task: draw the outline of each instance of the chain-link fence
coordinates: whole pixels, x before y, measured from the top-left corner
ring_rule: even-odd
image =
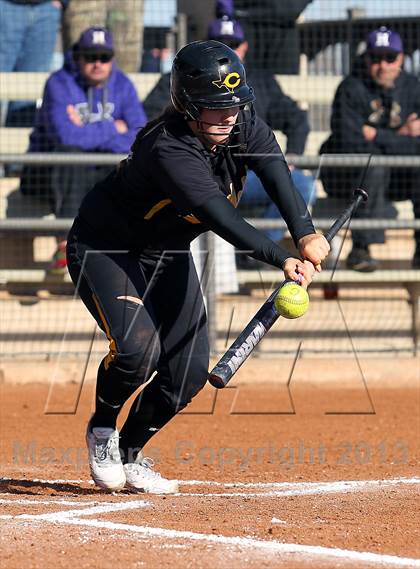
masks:
[[[0,93],[1,106],[0,143],[0,272],[1,352],[4,357],[47,357],[59,353],[77,356],[106,349],[102,336],[94,336],[94,321],[76,297],[67,273],[64,245],[68,228],[84,195],[126,156],[137,132],[154,113],[169,102],[167,73],[176,50],[189,41],[207,37],[210,29],[238,49],[249,71],[248,79],[256,91],[256,111],[273,129],[290,165],[294,184],[307,203],[319,229],[325,230],[361,182],[374,196],[371,209],[353,222],[352,231],[339,235],[323,277],[311,288],[312,310],[297,322],[282,321],[262,342],[258,354],[295,352],[299,345],[303,353],[350,352],[412,352],[418,333],[418,281],[415,269],[420,267],[420,249],[415,247],[420,233],[418,183],[420,145],[418,81],[420,54],[420,17],[416,0],[400,1],[397,14],[391,1],[358,2],[358,9],[346,2],[280,2],[235,0],[233,14],[216,13],[217,2],[180,2],[136,0],[88,2],[96,8],[86,12],[86,3],[73,0],[63,13],[58,1],[35,7],[49,18],[48,29],[37,33],[24,66],[20,65],[23,55],[10,43],[4,48],[7,32],[27,8],[10,2],[10,12],[2,9],[0,16]],[[215,274],[206,278],[207,303],[213,352],[221,352],[232,341],[283,275],[278,276],[218,239],[209,239],[193,246],[197,265],[204,265],[205,252],[210,250]],[[250,170],[239,208],[242,214],[275,241],[294,251],[294,246],[278,211],[274,209],[255,174]],[[368,271],[357,280],[357,263],[366,263]],[[368,253],[368,257],[352,260],[355,247]],[[358,125],[357,110],[365,113],[367,119]],[[31,34],[22,24],[14,33]],[[104,25],[113,36],[97,34]],[[369,155],[375,155],[366,174]],[[374,233],[367,246],[363,238]],[[89,36],[81,33],[95,27]],[[367,34],[379,29],[375,37]]]

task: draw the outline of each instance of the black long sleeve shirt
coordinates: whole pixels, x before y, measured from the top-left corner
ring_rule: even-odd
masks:
[[[131,157],[87,195],[80,208],[80,216],[107,245],[132,249],[174,250],[188,247],[190,242],[204,231],[212,230],[240,249],[253,251],[252,256],[280,268],[290,253],[278,246],[245,221],[236,210],[248,168],[253,169],[261,179],[267,191],[280,210],[295,241],[308,234],[314,233],[314,227],[304,202],[292,184],[287,164],[271,129],[258,117],[246,143],[232,148],[220,147],[217,152],[210,152],[194,134],[180,114],[161,122],[144,136],[141,132],[133,146]],[[245,112],[240,112],[238,121],[245,120]]]

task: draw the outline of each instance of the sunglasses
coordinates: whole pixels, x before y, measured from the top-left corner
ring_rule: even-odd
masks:
[[[369,57],[371,63],[376,64],[380,63],[381,61],[385,61],[388,63],[394,63],[399,55],[396,53],[379,53],[377,54],[370,54]]]
[[[86,63],[93,63],[97,61],[99,61],[102,63],[107,63],[111,61],[113,59],[113,55],[112,55],[108,53],[99,53],[95,54],[91,53],[93,54],[84,54],[83,57]]]

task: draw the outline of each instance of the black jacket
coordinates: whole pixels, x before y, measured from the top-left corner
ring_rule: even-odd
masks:
[[[271,73],[262,70],[247,73],[247,82],[253,87],[256,97],[255,107],[258,116],[274,130],[281,130],[287,136],[287,143],[286,154],[303,154],[306,141],[309,131],[309,126],[306,112],[300,109],[296,103],[284,93]],[[170,102],[170,73],[163,75],[144,101],[143,105],[149,120],[155,119]]]
[[[361,153],[391,155],[415,155],[420,153],[420,137],[401,136],[396,133],[411,113],[417,113],[420,117],[420,82],[416,77],[403,71],[399,74],[394,89],[386,90],[379,86],[359,68],[353,73],[345,78],[338,87],[335,96],[332,109],[331,126],[331,135],[321,148],[320,153]],[[377,129],[377,136],[372,142],[364,139],[362,132],[363,125],[369,125]]]
[[[192,133],[183,117],[177,113],[173,113],[162,120],[148,126],[138,134],[130,155],[119,167],[85,197],[79,211],[80,219],[92,229],[96,238],[112,247],[134,250],[170,250],[188,248],[192,239],[210,229],[241,250],[252,250],[255,258],[279,267],[291,253],[279,247],[246,222],[236,210],[242,191],[247,169],[252,168],[261,179],[267,192],[281,212],[296,243],[302,237],[315,231],[303,200],[295,190],[283,155],[270,128],[259,117],[250,128],[245,152],[241,143],[241,132],[231,137],[232,149],[222,146],[215,152],[210,152]],[[243,124],[249,114],[242,110],[237,123]]]

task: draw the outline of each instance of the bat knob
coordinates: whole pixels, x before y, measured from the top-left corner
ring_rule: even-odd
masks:
[[[208,378],[209,383],[214,387],[218,389],[224,388],[226,384],[224,382],[222,378],[214,374],[210,374]]]
[[[354,196],[360,197],[364,203],[365,202],[368,200],[368,193],[364,190],[360,188],[357,188],[354,192]]]

